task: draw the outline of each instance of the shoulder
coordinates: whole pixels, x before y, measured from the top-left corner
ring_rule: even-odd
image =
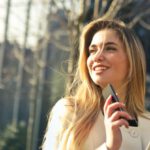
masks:
[[[144,113],[143,114],[143,115],[139,117],[139,129],[140,133],[143,143],[144,149],[146,149],[146,146],[147,148],[149,141],[150,143],[150,136],[149,132],[150,128],[150,113],[148,112]]]
[[[73,109],[73,103],[68,99],[67,99],[61,98],[63,99],[58,100],[54,106],[53,107],[50,113],[47,128],[43,144],[43,150],[53,149],[54,150],[58,149],[58,146],[60,142],[60,140],[65,130],[68,126],[71,120],[71,113]]]
[[[72,110],[74,106],[74,104],[72,100],[64,98],[63,98],[59,100],[58,100],[55,105],[54,105],[52,109],[52,113],[55,112],[55,113],[59,113],[63,114],[68,112]]]
[[[145,112],[138,117],[145,120],[146,118],[146,120],[150,120],[150,112],[147,111]]]
[[[50,119],[55,118],[56,120],[56,118],[60,120],[61,121],[65,119],[66,120],[70,120],[73,114],[74,110],[74,105],[73,100],[64,98],[63,98],[59,100],[58,100],[55,105],[54,105],[50,114]]]
[[[54,106],[53,107],[51,111],[48,119],[47,132],[48,135],[59,135],[62,130],[63,132],[63,129],[67,128],[70,123],[71,122],[73,117],[72,118],[73,114],[73,105],[72,105],[70,100],[68,99],[63,99],[65,98],[58,100]]]
[[[139,125],[144,128],[149,128],[150,130],[150,112],[146,112],[144,113],[140,116],[139,117]]]

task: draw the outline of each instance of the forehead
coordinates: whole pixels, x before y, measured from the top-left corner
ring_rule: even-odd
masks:
[[[112,42],[120,44],[122,43],[120,39],[119,38],[118,33],[117,35],[117,31],[110,29],[103,29],[105,30],[101,30],[95,33],[93,37],[90,45],[93,44],[104,44],[106,42]]]

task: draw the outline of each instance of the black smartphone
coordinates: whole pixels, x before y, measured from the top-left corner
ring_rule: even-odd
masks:
[[[114,89],[112,85],[110,84],[109,84],[103,89],[102,94],[102,95],[105,100],[111,95],[112,97],[112,102],[119,102],[119,98],[118,98]],[[127,120],[129,124],[129,126],[132,126],[137,127],[138,125],[138,124],[137,120],[133,119],[131,120]],[[121,108],[116,109],[118,110],[121,111],[125,111]]]

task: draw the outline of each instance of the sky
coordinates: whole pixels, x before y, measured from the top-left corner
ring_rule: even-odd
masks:
[[[9,22],[8,39],[11,41],[17,41],[19,44],[23,46],[24,40],[25,28],[26,16],[26,12],[28,0],[11,0],[10,14],[9,18]],[[29,32],[29,37],[27,43],[27,47],[34,47],[36,44],[39,37],[43,36],[43,35],[45,32],[46,21],[46,17],[48,12],[48,2],[45,0],[44,4],[42,3],[44,0],[33,0],[33,4],[32,5],[30,21]],[[6,16],[7,0],[1,0],[0,3],[0,26],[0,42],[3,42],[4,40],[5,22]]]

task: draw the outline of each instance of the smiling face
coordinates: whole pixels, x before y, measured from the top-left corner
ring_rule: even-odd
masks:
[[[125,48],[118,35],[117,36],[117,32],[111,29],[103,29],[105,30],[101,30],[95,33],[90,44],[89,49],[89,55],[87,59],[87,65],[90,76],[94,83],[102,87],[102,88],[106,86],[109,82],[110,83],[117,89],[123,84],[127,76],[129,68],[129,64],[127,56],[125,50]]]

